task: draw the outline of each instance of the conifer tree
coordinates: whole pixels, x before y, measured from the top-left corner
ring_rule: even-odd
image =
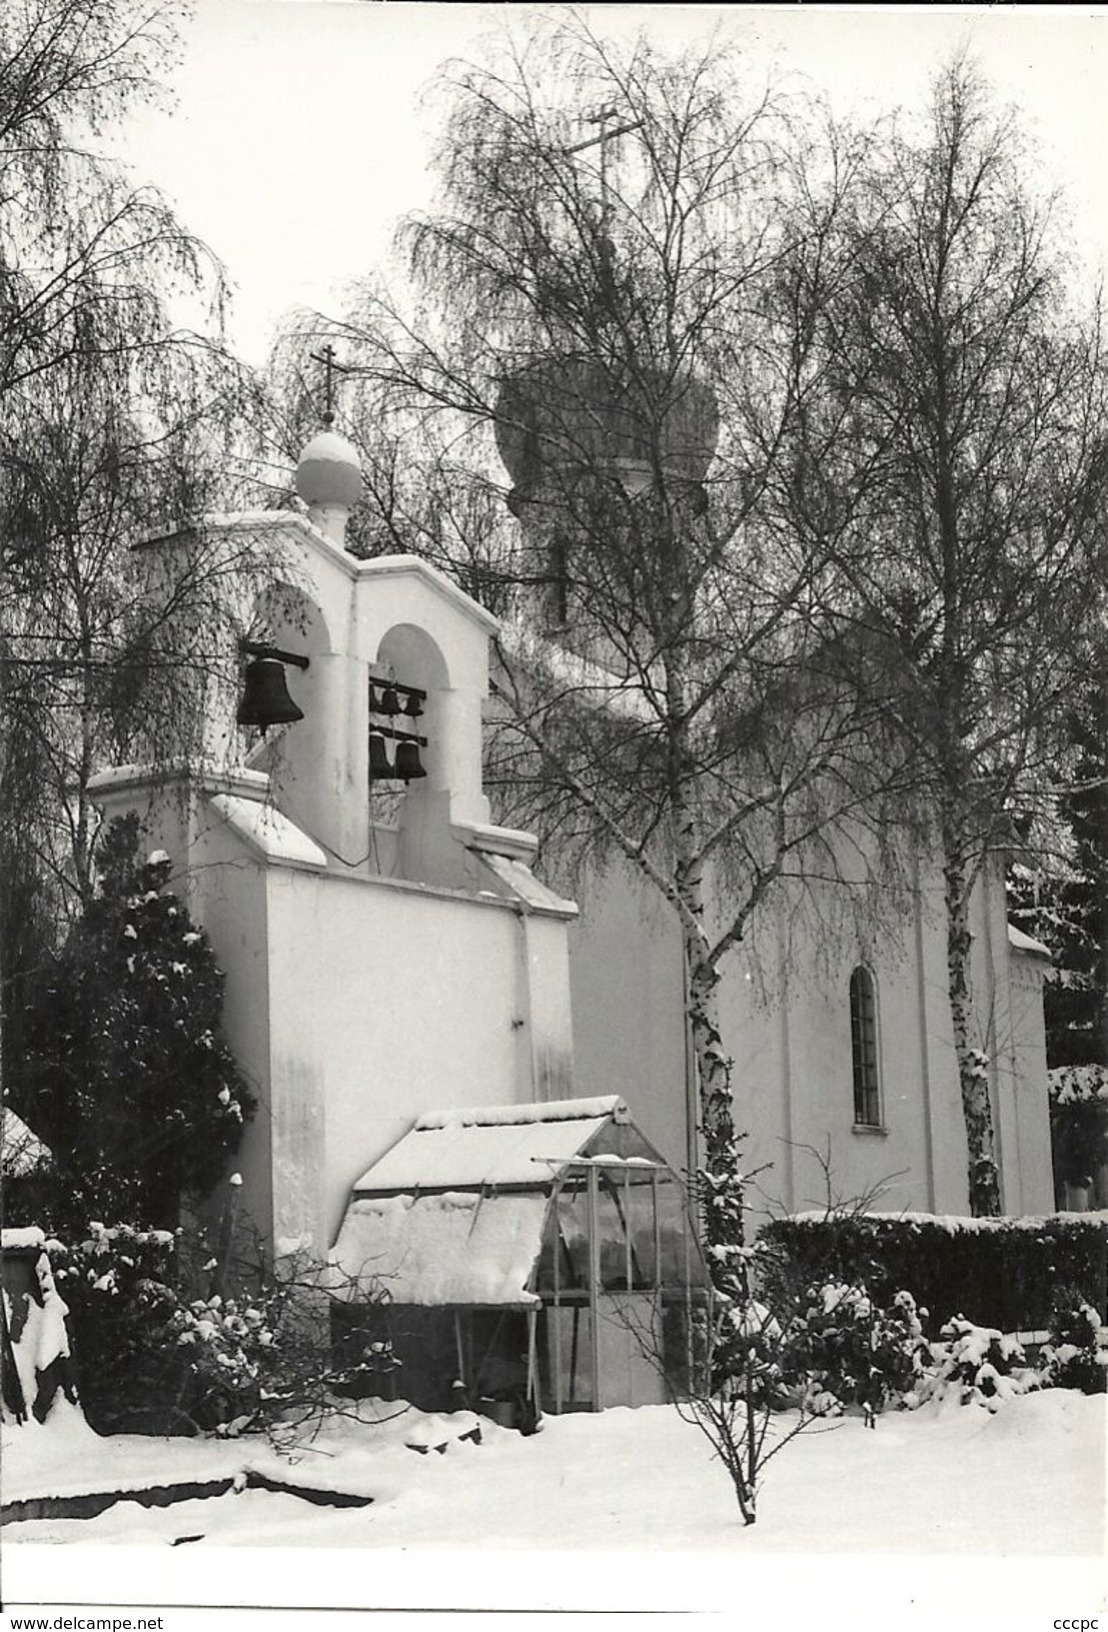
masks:
[[[100,847],[101,882],[94,898],[39,984],[28,1017],[26,1048],[12,1066],[14,1098],[53,1154],[58,1180],[56,1223],[127,1220],[172,1227],[178,1222],[182,1199],[201,1197],[214,1186],[256,1103],[220,1033],[223,982],[206,933],[193,923],[183,902],[168,889],[172,864],[163,851],[138,860],[136,817],[113,821]]]

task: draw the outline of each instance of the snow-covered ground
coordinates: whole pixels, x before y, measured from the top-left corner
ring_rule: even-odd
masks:
[[[366,1421],[335,1420],[291,1461],[253,1443],[96,1439],[71,1411],[46,1426],[6,1431],[3,1500],[230,1475],[248,1465],[273,1478],[373,1496],[368,1507],[338,1509],[259,1489],[151,1509],[123,1500],[95,1518],[17,1522],[5,1531],[4,1581],[6,1602],[175,1604],[344,1605],[367,1607],[687,1610],[732,1609],[769,1593],[777,1606],[809,1593],[824,1606],[820,1624],[848,1625],[860,1594],[878,1592],[901,1626],[918,1610],[958,1606],[979,1626],[1050,1626],[1056,1617],[1104,1618],[1106,1400],[1055,1389],[1009,1401],[997,1413],[946,1403],[883,1416],[873,1431],[854,1418],[804,1432],[768,1468],[756,1527],[742,1528],[725,1473],[700,1432],[666,1406],[548,1419],[541,1434],[527,1439],[482,1420],[480,1443],[452,1437],[444,1453],[413,1448],[475,1425],[472,1418],[430,1419],[391,1407],[363,1408]],[[816,1583],[838,1581],[829,1600]]]

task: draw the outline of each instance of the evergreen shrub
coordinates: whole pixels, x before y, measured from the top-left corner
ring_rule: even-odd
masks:
[[[874,1303],[863,1286],[831,1282],[808,1288],[799,1308],[786,1327],[779,1358],[780,1375],[793,1400],[815,1415],[837,1415],[846,1407],[858,1407],[870,1421],[889,1404],[917,1404],[930,1356],[918,1309],[910,1293],[899,1291],[885,1309]]]
[[[337,1294],[325,1287],[320,1264],[283,1259],[279,1271],[264,1273],[259,1265],[232,1273],[212,1254],[203,1234],[192,1229],[163,1230],[97,1223],[67,1245],[54,1238],[47,1243],[56,1285],[67,1307],[78,1394],[86,1418],[98,1432],[173,1434],[264,1432],[274,1437],[344,1408],[343,1394],[380,1392],[396,1364],[389,1346],[369,1324],[383,1293],[367,1288],[354,1310],[361,1323],[362,1339],[338,1365],[331,1349],[329,1312]]]
[[[51,1152],[49,1196],[16,1198],[22,1208],[38,1203],[28,1223],[44,1224],[65,1235],[82,1229],[89,1217],[141,1220],[173,1229],[179,1221],[182,1201],[205,1197],[217,1184],[256,1107],[255,1097],[230,1052],[221,1030],[224,980],[205,930],[193,923],[184,901],[168,889],[172,862],[161,850],[139,860],[137,819],[131,816],[111,822],[98,847],[101,886],[56,959],[42,971],[24,1019],[24,1049],[12,1065],[12,1104]]]
[[[1068,1289],[1059,1293],[1050,1327],[1050,1337],[1040,1356],[1043,1386],[1074,1388],[1088,1394],[1108,1392],[1108,1328],[1092,1306]]]
[[[774,1307],[788,1300],[789,1289],[800,1284],[863,1283],[874,1301],[886,1307],[905,1288],[928,1313],[927,1333],[936,1337],[944,1323],[958,1317],[1007,1333],[1049,1328],[1059,1286],[1069,1286],[1095,1310],[1105,1313],[1108,1294],[1108,1213],[996,1219],[950,1218],[919,1214],[820,1214],[773,1219],[759,1230],[759,1265],[764,1297]]]
[[[939,1341],[930,1345],[930,1357],[921,1392],[922,1399],[945,1399],[953,1393],[959,1403],[980,1405],[994,1412],[1006,1401],[1039,1388],[1042,1382],[1040,1374],[1028,1364],[1024,1349],[1013,1335],[975,1324],[961,1317],[954,1317],[942,1326]]]

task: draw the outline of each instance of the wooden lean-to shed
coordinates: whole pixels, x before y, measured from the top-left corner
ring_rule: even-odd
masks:
[[[343,1295],[357,1302],[359,1288],[383,1287],[387,1295],[389,1330],[399,1362],[398,1393],[427,1409],[464,1402],[519,1424],[540,1413],[657,1403],[686,1391],[707,1303],[707,1278],[682,1183],[635,1127],[621,1098],[610,1097],[427,1114],[357,1182],[331,1257]]]

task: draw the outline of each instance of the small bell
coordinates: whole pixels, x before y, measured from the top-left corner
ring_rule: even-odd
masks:
[[[384,737],[377,733],[371,733],[369,737],[369,776],[372,781],[393,779],[398,773],[393,771],[388,758],[386,743]]]
[[[284,666],[277,658],[264,657],[248,662],[244,672],[244,690],[236,717],[238,725],[252,725],[264,732],[269,726],[297,721],[304,718],[303,712],[292,699],[287,690]]]
[[[408,693],[405,706],[403,710],[404,714],[407,718],[415,719],[423,714],[423,708],[419,693],[414,690]]]
[[[377,706],[377,712],[389,716],[395,716],[401,712],[401,707],[396,688],[391,683],[382,689]]]
[[[398,743],[394,776],[406,782],[425,777],[427,773],[420,762],[418,745],[415,741],[403,740]]]

